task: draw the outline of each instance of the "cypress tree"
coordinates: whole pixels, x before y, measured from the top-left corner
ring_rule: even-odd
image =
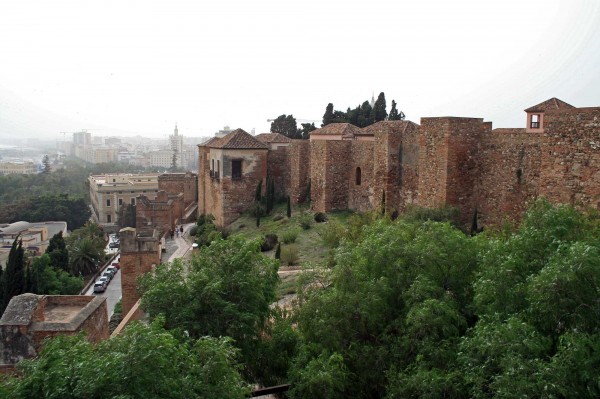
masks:
[[[323,122],[321,126],[322,127],[323,127],[333,122],[334,107],[332,103],[329,103],[326,108],[326,112],[323,116]]]
[[[386,197],[385,190],[384,190],[382,195],[381,210],[381,214],[384,215],[385,215],[386,211]]]
[[[280,259],[281,251],[281,243],[279,242],[276,249],[275,255],[275,259]]]
[[[2,287],[3,295],[2,311],[3,313],[12,297],[24,293],[26,288],[24,257],[24,250],[22,246],[22,241],[19,236],[16,237],[12,245],[6,265],[6,270],[3,276]]]
[[[374,104],[372,111],[372,115],[373,123],[385,120],[387,117],[386,104],[385,96],[383,92],[381,92],[378,97]]]
[[[307,180],[306,198],[307,203],[310,204],[311,198],[311,181],[310,176]]]
[[[474,212],[472,222],[471,230],[470,232],[471,236],[473,236],[477,234],[478,230],[478,209],[476,205]]]
[[[262,199],[262,179],[260,179],[257,185],[255,193],[255,201],[259,204]]]
[[[389,114],[388,119],[388,120],[392,121],[393,120],[403,120],[405,119],[405,115],[402,111],[398,111],[397,108],[397,104],[393,99],[392,102],[392,107]]]
[[[291,216],[291,203],[290,196],[288,196],[287,199],[287,217],[290,218]]]

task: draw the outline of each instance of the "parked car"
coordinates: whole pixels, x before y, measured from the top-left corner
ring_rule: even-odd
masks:
[[[120,247],[120,243],[118,242],[112,242],[110,243],[109,244],[109,248],[116,249],[114,248],[118,248]]]
[[[113,276],[116,275],[119,269],[116,267],[111,265],[106,268],[106,272],[111,272]]]
[[[105,271],[102,275],[102,277],[107,277],[109,280],[110,282],[114,276],[112,272],[110,271]]]
[[[109,284],[110,280],[110,278],[106,276],[104,276],[100,277],[97,281],[98,282],[103,282],[107,285]]]
[[[118,271],[120,268],[120,263],[116,262],[114,262],[110,265],[116,268]]]
[[[105,282],[101,281],[97,281],[94,285],[93,292],[96,293],[100,293],[105,292],[107,286]]]

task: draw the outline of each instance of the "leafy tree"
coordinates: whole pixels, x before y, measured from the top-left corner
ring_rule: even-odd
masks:
[[[58,195],[46,195],[33,199],[20,213],[15,215],[11,218],[11,222],[22,220],[26,220],[30,222],[61,221],[66,221],[69,229],[74,230],[82,226],[89,220],[91,213],[90,209],[82,198],[71,197],[66,194]]]
[[[292,139],[300,139],[300,132],[297,127],[296,119],[291,114],[287,115],[283,114],[276,118],[271,124],[270,132],[275,133],[279,133]]]
[[[317,129],[314,123],[303,123],[301,124],[302,128],[300,131],[301,139],[308,140],[311,132]]]
[[[232,235],[228,240],[215,239],[209,247],[205,247],[185,265],[179,260],[158,266],[153,274],[149,273],[140,278],[138,287],[142,297],[142,307],[153,317],[164,314],[167,328],[187,332],[191,337],[196,338],[208,335],[213,337],[230,336],[235,340],[235,345],[240,348],[247,367],[246,374],[259,374],[252,365],[256,357],[256,348],[260,339],[262,330],[270,315],[269,305],[275,300],[275,287],[278,281],[276,261],[260,253],[260,243],[256,241],[251,242]]]
[[[323,127],[333,122],[333,117],[334,107],[332,103],[329,103],[326,108],[325,114],[323,116],[323,122],[321,126],[322,127]]]
[[[378,97],[373,106],[372,113],[372,118],[374,122],[382,121],[386,119],[388,115],[386,109],[386,103],[385,96],[383,92],[381,92]]]
[[[46,250],[46,254],[49,256],[52,267],[56,269],[61,269],[65,271],[69,271],[69,255],[65,240],[64,240],[62,231],[59,231],[50,239],[48,248]]]
[[[361,106],[359,111],[357,111],[358,115],[357,119],[359,128],[360,127],[365,127],[370,125],[374,123],[372,107],[368,101],[365,101]]]
[[[43,156],[42,162],[43,166],[42,173],[47,174],[49,174],[51,171],[51,167],[49,157],[47,154]]]
[[[5,391],[10,398],[62,398],[67,399],[112,397],[119,398],[246,398],[251,389],[241,378],[237,361],[238,354],[229,339],[204,337],[195,340],[181,341],[173,334],[163,329],[159,320],[148,326],[138,323],[132,324],[120,335],[95,345],[88,342],[82,335],[71,337],[58,337],[47,341],[38,359],[21,361],[18,366],[21,376],[8,378],[0,382],[0,392]]]
[[[27,292],[43,295],[77,295],[83,287],[83,279],[73,276],[59,268],[57,269],[53,267],[50,256],[46,253],[40,257],[36,257],[32,259],[31,265],[27,270],[27,277],[28,285]]]
[[[26,291],[26,279],[25,272],[26,264],[25,253],[20,236],[17,236],[13,242],[6,265],[6,269],[2,275],[1,285],[3,302],[1,305],[0,313],[3,313],[13,296],[20,295]]]
[[[388,118],[388,120],[392,121],[395,120],[403,120],[405,119],[405,115],[402,111],[398,111],[397,108],[397,104],[393,99],[392,101],[392,105]]]

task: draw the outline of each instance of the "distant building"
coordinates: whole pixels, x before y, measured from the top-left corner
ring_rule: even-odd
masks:
[[[90,190],[90,199],[93,210],[92,217],[108,232],[115,232],[118,230],[117,217],[120,207],[126,204],[131,204],[135,205],[137,196],[144,195],[150,199],[154,199],[158,190],[158,173],[149,173],[147,174],[119,174],[93,175],[88,178]]]
[[[62,231],[64,237],[68,236],[67,223],[63,221],[40,222],[32,223],[24,221],[20,221],[9,224],[0,224],[0,266],[5,264],[12,245],[17,235],[22,239],[23,247],[30,256],[40,256],[44,254],[49,244],[49,240],[56,234]]]
[[[119,148],[98,148],[94,150],[94,163],[110,163],[118,161]]]
[[[92,140],[91,133],[84,130],[80,132],[73,133],[73,144],[76,145],[80,145],[87,146],[92,144]]]
[[[10,162],[0,162],[0,174],[4,175],[13,174],[33,174],[38,172],[37,166],[33,162],[21,161],[14,161]]]

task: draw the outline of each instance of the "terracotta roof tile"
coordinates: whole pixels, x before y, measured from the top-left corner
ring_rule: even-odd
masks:
[[[310,132],[310,135],[341,135],[344,137],[350,137],[361,134],[361,129],[349,123],[331,123],[319,129]]]
[[[292,141],[291,139],[286,136],[283,135],[278,133],[262,133],[255,136],[254,137],[261,142],[266,143],[291,143]]]
[[[207,145],[212,148],[233,149],[268,149],[267,145],[259,141],[254,137],[248,133],[241,129],[236,129],[225,136],[211,142]]]
[[[552,98],[539,104],[533,106],[529,108],[525,109],[525,112],[534,112],[538,111],[540,112],[553,110],[564,109],[571,109],[575,108],[575,107],[563,101],[556,98]]]

